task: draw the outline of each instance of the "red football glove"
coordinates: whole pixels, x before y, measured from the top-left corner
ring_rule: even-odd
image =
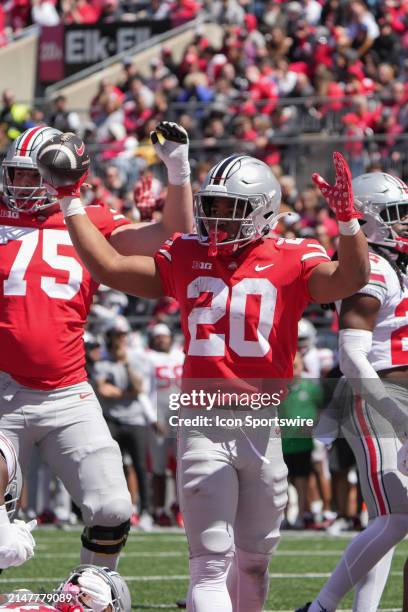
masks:
[[[51,194],[56,196],[59,200],[65,197],[80,197],[80,193],[81,187],[87,178],[89,174],[89,170],[88,169],[81,177],[78,181],[71,185],[56,187],[44,181],[44,185]]]
[[[349,167],[345,159],[342,154],[338,152],[334,152],[333,157],[333,161],[335,166],[336,176],[335,184],[331,185],[317,173],[312,174],[312,181],[317,185],[329,206],[335,213],[337,221],[347,222],[354,218],[361,218],[363,215],[355,209],[354,202],[354,198],[352,188],[352,179]]]
[[[148,175],[140,178],[137,182],[134,189],[134,201],[140,213],[140,217],[142,221],[147,220],[151,220],[153,213],[156,209],[156,199],[152,191],[152,175]]]

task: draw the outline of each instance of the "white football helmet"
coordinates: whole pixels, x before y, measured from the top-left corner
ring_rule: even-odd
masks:
[[[281,189],[279,184],[268,165],[258,159],[245,155],[235,154],[216,164],[209,172],[200,191],[194,196],[194,214],[197,232],[200,243],[207,244],[215,250],[221,246],[225,252],[225,245],[229,245],[233,251],[242,246],[261,237],[267,236],[281,215],[279,211],[281,199]],[[232,205],[227,215],[220,217],[214,214],[214,200],[219,197],[231,199]]]
[[[408,234],[408,187],[401,179],[382,172],[375,172],[362,175],[353,179],[352,184],[356,207],[363,215],[362,230],[366,236],[368,241],[375,244],[391,247],[395,247],[407,237],[399,235],[393,230],[393,224],[406,225]]]
[[[298,348],[303,354],[315,346],[316,342],[316,330],[314,326],[308,319],[303,318],[298,321]]]
[[[132,607],[131,600],[131,596],[125,580],[121,577],[119,573],[108,568],[104,568],[88,564],[83,564],[74,568],[66,580],[61,583],[56,592],[61,594],[61,592],[75,594],[77,589],[79,598],[78,603],[83,606],[80,599],[81,593],[78,587],[78,578],[87,570],[92,572],[104,580],[111,587],[112,603],[114,612],[131,612]]]
[[[42,144],[52,137],[63,132],[51,127],[38,126],[29,129],[24,132],[11,144],[4,160],[2,170],[3,178],[3,190],[7,206],[12,210],[30,214],[43,210],[55,204],[56,198],[48,193],[44,185],[36,163],[37,154]],[[36,170],[38,174],[38,180],[34,186],[16,186],[14,183],[14,174],[16,169],[32,170]]]
[[[12,481],[8,485],[5,492],[5,506],[10,522],[13,520],[16,513],[17,508],[17,504],[20,498],[22,486],[22,475],[21,470],[19,464],[17,464],[16,474]]]

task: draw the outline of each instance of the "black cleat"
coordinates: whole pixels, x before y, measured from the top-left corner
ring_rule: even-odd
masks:
[[[312,602],[307,602],[303,607],[299,608],[296,609],[295,612],[308,612],[309,608],[310,607]]]

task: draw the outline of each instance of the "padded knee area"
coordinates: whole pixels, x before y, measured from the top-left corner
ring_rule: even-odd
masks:
[[[211,527],[202,532],[201,537],[201,541],[205,551],[205,554],[209,554],[213,553],[218,554],[225,554],[229,552],[232,554],[233,544],[232,532],[230,534],[226,528],[218,527]]]
[[[95,500],[94,504],[92,499],[87,499],[81,509],[85,525],[90,526],[96,525],[111,526],[116,526],[129,520],[132,513],[132,507],[130,495],[126,490],[125,495],[110,496],[106,496],[104,500]]]

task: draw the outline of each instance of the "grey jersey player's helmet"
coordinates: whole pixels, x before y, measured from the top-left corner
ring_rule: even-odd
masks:
[[[304,352],[306,352],[310,349],[315,346],[316,342],[316,329],[314,325],[307,319],[301,318],[298,323],[298,349]]]
[[[9,517],[9,520],[12,521],[16,513],[17,507],[18,502],[20,498],[22,486],[22,475],[20,467],[17,462],[16,472],[15,476],[8,485],[5,492],[5,503],[6,511]]]
[[[398,238],[404,238],[405,231],[401,237],[392,229],[395,224],[403,224],[408,228],[408,187],[401,179],[382,172],[375,172],[362,175],[353,179],[352,184],[356,208],[363,213],[362,229],[369,242],[390,247],[398,245]]]
[[[278,219],[281,196],[280,185],[267,164],[255,158],[245,155],[233,155],[218,163],[209,171],[201,189],[194,197],[194,214],[199,241],[215,248],[230,245],[235,249],[268,234]],[[228,212],[225,216],[214,215],[213,207],[215,198],[229,198],[231,202]],[[228,225],[228,232],[224,229]]]
[[[54,128],[45,126],[37,126],[29,129],[22,133],[10,146],[2,165],[3,192],[7,206],[12,210],[32,214],[45,209],[55,204],[56,199],[47,192],[37,166],[37,154],[42,144],[52,137],[63,132]],[[16,185],[14,178],[16,169],[33,170],[37,171],[38,177],[35,177],[35,184],[28,187]]]
[[[78,586],[78,579],[86,570],[90,571],[104,580],[111,587],[112,600],[112,604],[114,612],[131,612],[132,606],[130,593],[126,583],[119,573],[108,568],[104,568],[88,564],[83,564],[74,568],[66,580],[61,583],[57,590],[58,593],[63,592],[74,593],[72,587]],[[79,591],[79,597],[81,595]]]

